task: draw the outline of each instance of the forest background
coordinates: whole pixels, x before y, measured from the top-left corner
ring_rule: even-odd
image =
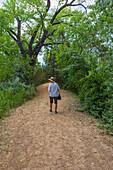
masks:
[[[43,83],[47,82],[51,75],[55,77],[61,88],[70,90],[77,94],[83,107],[82,111],[87,113],[97,118],[113,135],[113,0],[96,0],[94,5],[86,6],[84,5],[85,1],[67,0],[58,0],[56,8],[51,8],[51,0],[29,0],[6,0],[0,9],[0,118],[2,118],[8,114],[9,114],[10,109],[14,108],[31,99],[36,95],[36,86]],[[43,55],[45,64],[41,65],[38,61],[38,55]],[[77,7],[80,7],[84,10],[77,10]],[[90,8],[90,12],[86,11]]]

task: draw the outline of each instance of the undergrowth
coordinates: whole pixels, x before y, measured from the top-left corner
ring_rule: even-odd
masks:
[[[1,87],[0,92],[0,118],[2,118],[7,115],[9,114],[10,109],[15,108],[18,106],[19,106],[29,100],[32,99],[35,94],[35,89],[34,85],[27,85],[23,83],[20,82],[18,78],[17,78],[12,82],[3,83],[4,85],[4,89],[2,88],[3,86]],[[9,85],[10,83],[10,87]]]

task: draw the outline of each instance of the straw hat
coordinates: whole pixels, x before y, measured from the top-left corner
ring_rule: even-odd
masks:
[[[49,80],[53,82],[55,79],[54,77],[51,77]]]

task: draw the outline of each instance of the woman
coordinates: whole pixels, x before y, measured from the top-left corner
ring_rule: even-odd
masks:
[[[59,89],[60,91],[60,89],[57,83],[55,82],[54,77],[52,77],[48,80],[50,80],[50,83],[48,89],[50,100],[50,112],[52,112],[52,104],[54,99],[55,109],[55,113],[57,113],[57,99],[60,93]],[[59,93],[59,94],[58,95],[58,93]]]

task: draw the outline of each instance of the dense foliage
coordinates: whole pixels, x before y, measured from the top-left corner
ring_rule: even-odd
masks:
[[[111,1],[103,4],[97,2],[97,4],[89,7],[93,10],[87,15],[87,16],[80,12],[76,12],[76,16],[73,17],[70,21],[70,25],[72,25],[71,30],[70,27],[65,28],[67,29],[66,35],[70,41],[68,46],[66,42],[64,45],[60,45],[57,51],[57,64],[60,71],[60,75],[62,75],[64,83],[64,87],[72,90],[78,93],[80,100],[84,107],[84,110],[99,119],[105,123],[105,127],[113,131],[113,28],[113,12],[112,14],[113,9],[113,5]]]
[[[34,85],[32,85],[31,80],[32,73],[32,69],[29,65],[29,59],[26,59],[26,60],[22,58],[18,48],[16,44],[13,42],[12,42],[10,38],[7,34],[3,33],[1,37],[0,38],[0,79],[0,118],[1,118],[7,114],[11,108],[14,108],[20,105],[29,99],[31,99],[33,95],[34,97],[35,92]]]

